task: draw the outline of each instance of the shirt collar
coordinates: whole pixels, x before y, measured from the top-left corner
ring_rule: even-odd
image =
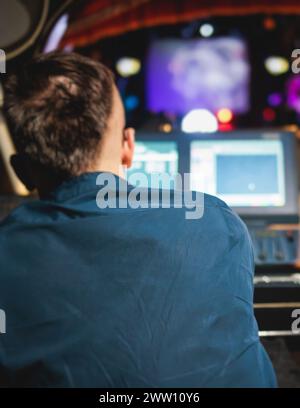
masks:
[[[58,188],[46,195],[43,199],[49,201],[62,202],[70,200],[77,198],[88,193],[98,193],[99,187],[96,182],[97,178],[100,174],[106,174],[112,176],[116,178],[116,185],[117,191],[124,186],[128,186],[127,181],[112,173],[106,172],[90,172],[79,175],[81,176],[74,177],[60,184]]]

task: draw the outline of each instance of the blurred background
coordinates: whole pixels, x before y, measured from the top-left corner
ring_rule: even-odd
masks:
[[[193,109],[209,110],[217,119],[219,129],[224,131],[239,128],[286,125],[295,125],[299,122],[300,106],[299,97],[300,87],[300,76],[291,73],[292,51],[300,47],[300,15],[295,14],[297,2],[276,1],[245,2],[239,1],[215,1],[213,7],[207,1],[129,1],[123,2],[96,0],[80,2],[76,1],[71,11],[63,14],[53,27],[42,49],[48,51],[56,48],[75,51],[104,62],[113,70],[126,107],[128,122],[135,127],[168,132],[182,128],[183,116]]]
[[[264,145],[272,153],[286,160],[282,172],[290,196],[273,196],[273,201],[258,201],[266,198],[256,196],[250,207],[257,207],[255,215],[266,223],[252,234],[256,250],[255,309],[262,338],[274,363],[281,386],[300,387],[300,336],[290,331],[291,312],[300,305],[299,244],[298,211],[276,211],[272,212],[272,208],[287,205],[299,192],[298,179],[300,167],[298,163],[300,111],[300,62],[296,61],[300,54],[300,2],[291,0],[213,0],[86,0],[52,1],[46,0],[0,0],[0,48],[5,51],[6,59],[1,64],[0,85],[7,74],[37,53],[57,50],[74,51],[106,64],[112,69],[125,106],[127,125],[135,127],[143,141],[148,134],[151,145],[137,145],[138,160],[145,167],[145,154],[149,154],[146,165],[152,170],[155,154],[162,154],[173,172],[175,144],[188,139],[190,134],[205,137],[205,141],[225,140],[252,141],[244,149],[257,149],[265,134],[277,138],[285,147]],[[31,198],[25,188],[16,178],[9,165],[9,157],[14,151],[13,143],[0,110],[0,219],[19,203]],[[273,178],[272,167],[265,166],[265,179],[268,183]],[[268,259],[268,248],[275,248],[278,253],[273,260]],[[285,133],[292,134],[293,142],[286,148]],[[255,189],[256,182],[248,182],[249,189]],[[174,144],[163,146],[160,142],[169,140]],[[184,147],[175,154],[183,156]],[[287,215],[294,216],[287,223]]]
[[[8,3],[1,0],[0,5],[5,12],[0,14],[1,40],[0,47],[6,51],[8,72],[35,53],[56,50],[75,51],[107,64],[113,71],[126,108],[127,124],[136,128],[169,133],[173,131],[195,129],[201,131],[229,131],[237,129],[284,127],[296,131],[300,118],[300,75],[292,72],[291,67],[294,59],[292,52],[300,46],[300,7],[296,1],[230,1],[222,0],[214,1],[213,5],[208,1],[178,0],[135,0],[123,2],[117,0],[37,1],[15,0]],[[3,179],[0,188],[3,192],[11,189]],[[201,121],[196,119],[190,113],[200,109]]]

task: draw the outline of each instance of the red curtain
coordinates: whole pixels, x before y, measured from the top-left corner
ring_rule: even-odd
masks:
[[[85,46],[103,38],[142,28],[158,25],[179,23],[194,19],[212,16],[229,15],[240,15],[260,13],[273,14],[291,14],[300,13],[300,0],[184,0],[89,0],[79,2],[71,16],[71,21],[67,32],[62,42],[62,46],[69,44],[79,47]]]

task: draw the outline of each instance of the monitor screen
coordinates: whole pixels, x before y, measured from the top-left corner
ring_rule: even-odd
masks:
[[[249,86],[250,68],[247,55],[247,49],[244,41],[238,38],[222,37],[220,38],[185,40],[160,40],[152,43],[148,53],[146,75],[146,97],[148,109],[153,112],[167,112],[179,114],[184,114],[193,109],[204,108],[214,112],[222,108],[229,108],[235,113],[245,113],[249,107]]]
[[[139,180],[139,186],[143,187],[160,188],[170,188],[170,185],[167,180],[159,185],[155,185],[155,177],[150,178],[155,174],[166,174],[174,177],[178,171],[178,154],[177,143],[172,141],[138,141],[136,142],[134,159],[132,167],[127,172],[127,178],[130,184],[135,185],[139,174],[146,176]]]
[[[283,146],[281,140],[215,140],[209,141],[205,140],[199,141],[191,141],[190,173],[191,171],[191,189],[208,193],[217,196],[229,205],[233,207],[282,207],[286,204],[285,169]]]

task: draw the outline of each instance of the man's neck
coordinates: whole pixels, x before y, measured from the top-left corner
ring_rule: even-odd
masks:
[[[78,177],[85,174],[92,173],[110,173],[115,175],[120,178],[125,179],[125,172],[123,166],[99,166],[90,168],[86,170],[75,176],[67,178],[44,177],[38,181],[37,186],[38,195],[42,199],[48,196],[51,192],[56,190],[59,186],[70,179]]]

